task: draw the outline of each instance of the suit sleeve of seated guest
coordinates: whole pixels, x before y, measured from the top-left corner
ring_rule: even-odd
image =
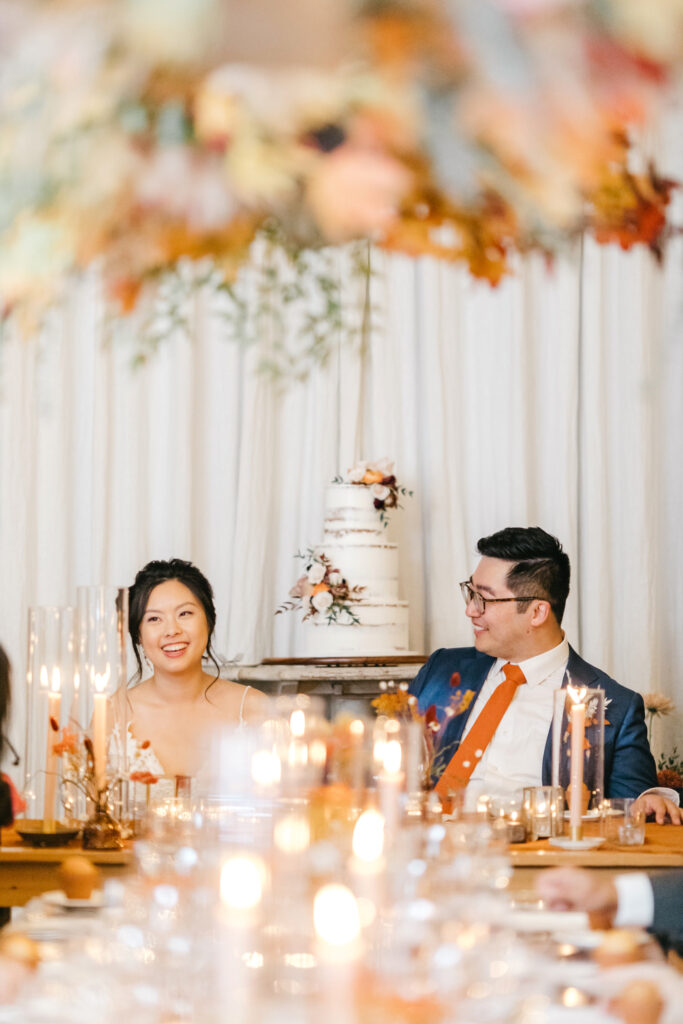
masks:
[[[683,870],[670,870],[660,873],[655,873],[649,876],[654,896],[654,917],[651,928],[658,933],[664,933],[679,942],[683,939]]]
[[[606,722],[605,729],[605,761],[604,788],[607,797],[637,797],[646,790],[657,786],[657,774],[655,762],[649,746],[645,721],[643,700],[640,694],[626,688],[605,677],[604,686],[607,698],[614,696],[605,713]]]

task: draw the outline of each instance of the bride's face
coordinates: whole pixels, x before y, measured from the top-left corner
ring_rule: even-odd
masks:
[[[145,612],[140,627],[140,639],[145,652],[155,670],[159,669],[165,673],[180,673],[199,666],[208,642],[208,626],[206,616],[201,604],[189,588],[177,580],[170,580],[160,584],[151,591]]]

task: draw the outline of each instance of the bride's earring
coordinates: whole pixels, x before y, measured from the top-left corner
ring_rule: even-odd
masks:
[[[151,662],[142,646],[140,646],[140,652],[146,668],[151,671],[153,667]]]

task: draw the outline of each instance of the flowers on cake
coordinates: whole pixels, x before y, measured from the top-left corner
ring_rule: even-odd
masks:
[[[352,607],[353,603],[362,600],[364,587],[350,585],[341,573],[323,553],[315,553],[312,548],[303,553],[298,553],[297,557],[305,561],[305,573],[297,581],[288,594],[292,600],[284,602],[277,610],[276,614],[292,610],[300,610],[304,612],[302,622],[318,616],[325,619],[328,624],[359,624],[359,619]]]
[[[399,503],[399,496],[412,496],[413,492],[398,484],[394,471],[394,463],[387,458],[383,458],[374,462],[360,461],[349,469],[345,478],[340,476],[334,478],[334,483],[348,483],[368,487],[373,500],[374,507],[380,513],[380,520],[386,528],[388,524],[387,510],[401,507]]]

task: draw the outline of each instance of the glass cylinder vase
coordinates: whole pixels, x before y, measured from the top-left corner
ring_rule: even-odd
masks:
[[[604,749],[605,697],[603,689],[591,689],[569,681],[568,685],[554,694],[554,707],[552,733],[552,785],[562,787],[569,812],[569,833],[573,839],[581,838],[582,822],[593,816],[597,816],[604,796]]]
[[[48,832],[63,815],[60,798],[62,794],[62,768],[58,745],[63,736],[63,729],[70,721],[74,697],[75,677],[75,650],[74,609],[70,607],[40,607],[29,608],[26,689],[26,729],[24,793],[27,805],[27,818],[42,819]],[[65,815],[72,817],[71,811],[67,806]]]
[[[128,588],[104,585],[78,587],[77,592],[78,700],[80,721],[91,735],[94,752],[95,790],[107,788],[109,807],[118,819],[126,817],[128,797],[127,739],[129,706],[126,696],[127,671],[128,605]]]

